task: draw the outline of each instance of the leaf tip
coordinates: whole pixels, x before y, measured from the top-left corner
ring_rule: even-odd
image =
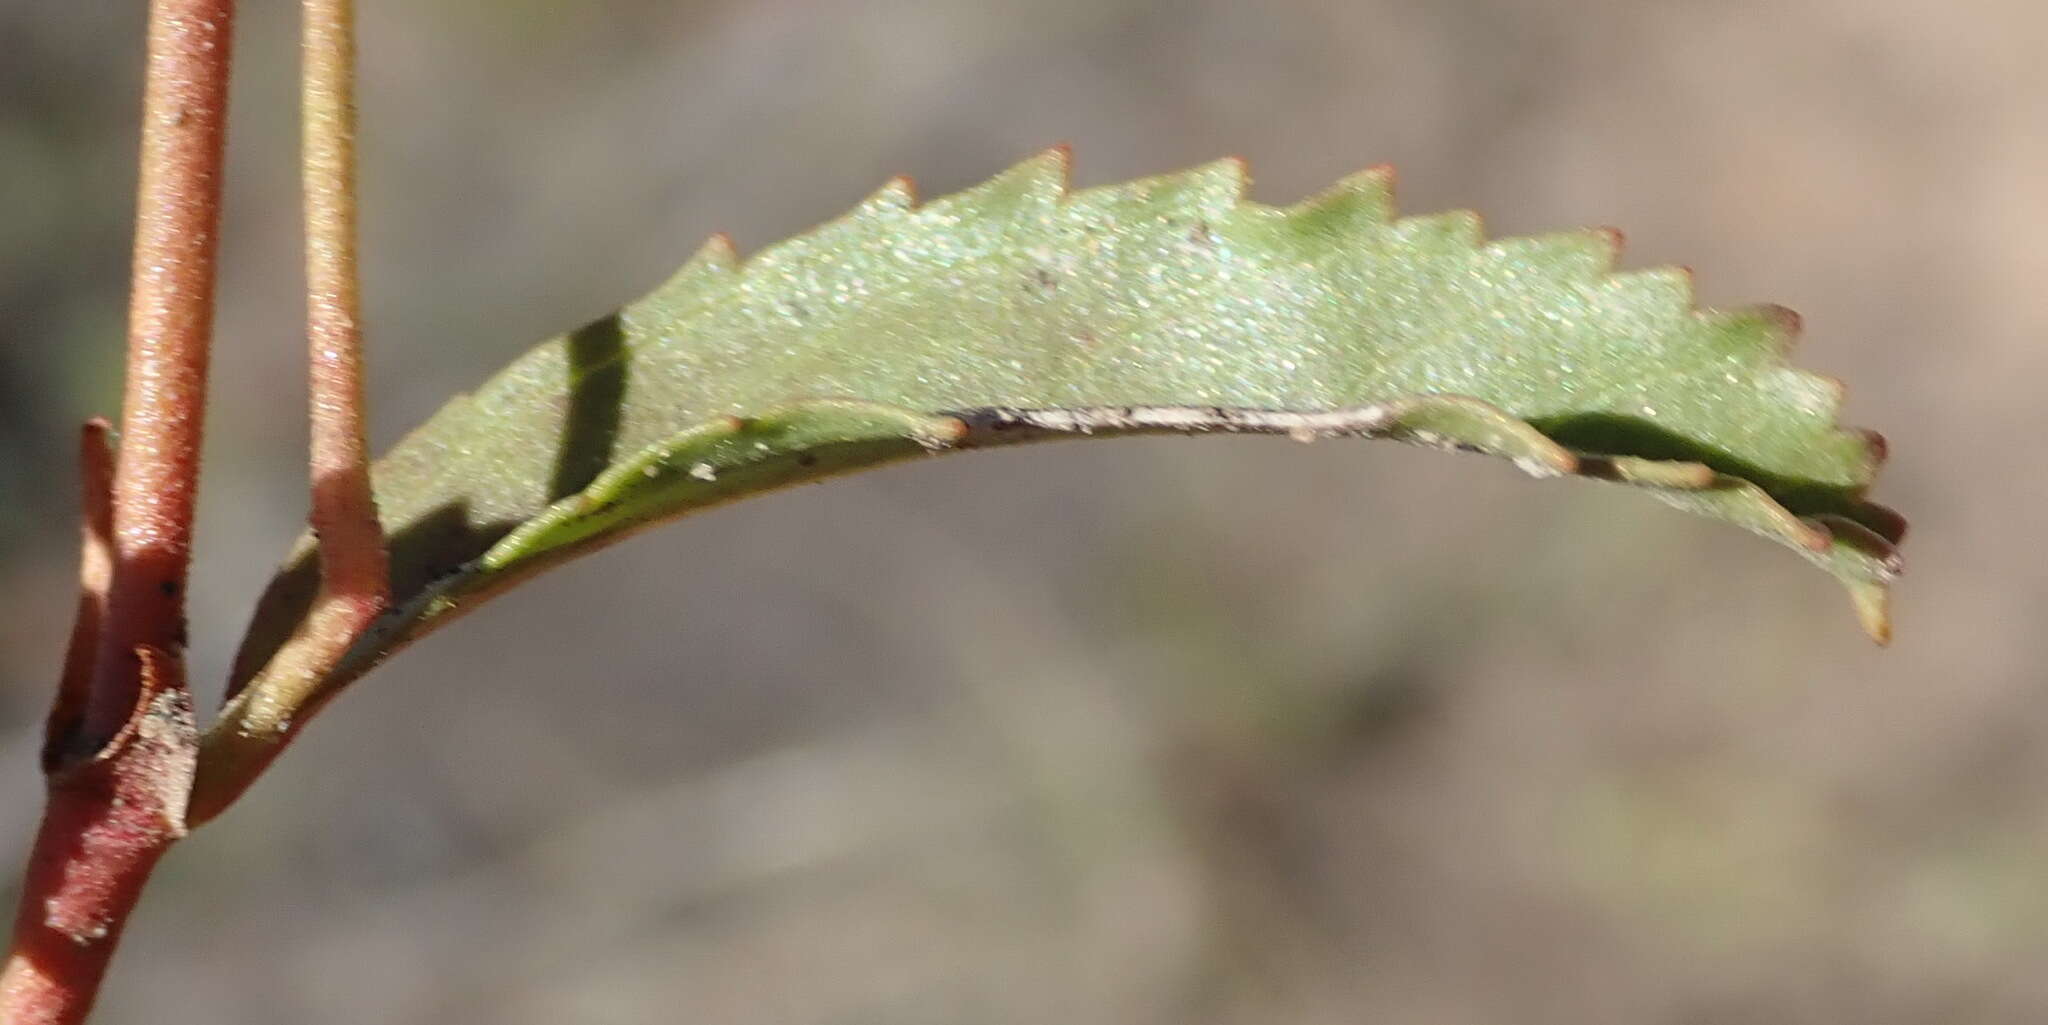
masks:
[[[1860,625],[1868,637],[1880,647],[1889,647],[1893,638],[1893,626],[1890,614],[1890,589],[1884,584],[1871,583],[1854,585],[1849,588],[1850,598]]]
[[[1834,555],[1831,559],[1835,573],[1847,590],[1859,623],[1867,635],[1879,645],[1888,645],[1892,636],[1889,583],[1904,571],[1903,561],[1893,541],[1877,529],[1857,519],[1838,514],[1823,514],[1816,517],[1819,527],[1828,533]]]

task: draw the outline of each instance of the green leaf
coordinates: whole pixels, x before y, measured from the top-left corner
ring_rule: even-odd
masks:
[[[218,729],[261,744],[381,657],[515,580],[660,520],[766,489],[932,452],[1059,436],[1218,431],[1386,437],[1496,453],[1539,475],[1579,474],[1631,485],[1675,506],[1730,522],[1790,547],[1846,584],[1868,631],[1882,640],[1902,520],[1862,498],[1883,456],[1876,436],[1838,427],[1839,385],[1783,364],[1798,324],[1785,310],[1698,311],[1681,270],[1611,271],[1620,238],[1604,229],[1486,242],[1470,212],[1395,219],[1388,171],[1370,170],[1291,208],[1245,202],[1245,171],[1235,160],[1114,187],[1069,192],[1065,152],[1052,150],[971,191],[919,206],[907,181],[893,182],[842,219],[741,262],[719,237],[649,297],[522,357],[472,395],[451,402],[375,467],[378,502],[392,543],[397,607],[339,665],[309,669],[271,658],[299,627],[317,584],[310,548],[303,544],[260,602],[234,674],[238,695]]]

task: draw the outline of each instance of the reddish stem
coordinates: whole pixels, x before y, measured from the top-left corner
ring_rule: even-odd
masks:
[[[85,1020],[125,923],[155,863],[185,831],[185,808],[195,770],[197,740],[180,659],[212,318],[233,0],[153,0],[150,10],[124,417],[120,451],[109,471],[103,426],[88,426],[84,454],[86,539],[78,616],[45,741],[48,801],[26,872],[7,960],[0,970],[0,1021],[13,1025],[57,1025]]]
[[[0,1020],[10,1025],[71,1025],[85,1020],[127,919],[158,859],[184,832],[183,813],[196,760],[197,735],[179,661],[169,652],[144,647],[135,654],[142,669],[143,689],[134,712],[102,754],[50,774],[45,814],[26,871],[8,959],[0,975]]]
[[[122,435],[112,488],[114,568],[84,723],[88,738],[103,742],[119,729],[135,705],[138,678],[134,652],[140,646],[178,652],[185,643],[185,593],[199,465],[214,293],[233,0],[157,0],[151,5]]]

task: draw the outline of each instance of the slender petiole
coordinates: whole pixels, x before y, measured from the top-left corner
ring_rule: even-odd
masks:
[[[303,0],[302,159],[309,352],[312,498],[310,520],[318,540],[325,602],[342,605],[340,626],[352,634],[389,602],[388,559],[371,489],[366,433],[360,290],[357,253],[355,54],[354,0]]]

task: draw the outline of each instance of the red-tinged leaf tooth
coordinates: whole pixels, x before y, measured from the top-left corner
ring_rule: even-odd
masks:
[[[1696,309],[1693,315],[1710,326],[1718,329],[1742,332],[1755,348],[1776,362],[1784,362],[1796,347],[1803,331],[1803,320],[1795,311],[1775,304],[1762,303],[1728,308]],[[1822,376],[1801,370],[1795,372],[1808,376]]]
[[[1037,209],[1045,216],[1052,216],[1054,206],[1068,200],[1071,183],[1071,152],[1064,144],[1043,150],[986,181],[961,192],[935,199],[920,208],[925,216],[942,220],[950,216],[977,222],[990,217],[991,204],[1003,213],[992,216],[1016,216],[1013,206],[1021,202],[1023,207]]]
[[[658,291],[701,286],[706,280],[737,273],[742,261],[731,238],[724,233],[715,233],[707,238]]]
[[[1824,522],[1816,517],[1797,517],[1787,512],[1787,516],[1795,520],[1799,529],[1790,535],[1805,547],[1814,552],[1827,552],[1832,545],[1833,535]]]
[[[1250,189],[1250,177],[1247,163],[1239,157],[1227,157],[1194,168],[1182,175],[1165,176],[1151,180],[1149,194],[1156,198],[1184,195],[1198,199],[1209,217],[1224,217],[1244,203]]]
[[[1249,196],[1252,180],[1249,162],[1241,156],[1231,155],[1215,161],[1214,166],[1235,184],[1235,200],[1241,202]]]
[[[1781,361],[1779,368],[1781,372],[1791,377],[1802,380],[1818,390],[1822,396],[1821,407],[1825,409],[1831,417],[1836,416],[1846,401],[1847,385],[1843,380],[1835,376],[1802,369],[1782,362],[1782,350],[1779,355]]]
[[[1892,541],[1864,524],[1845,516],[1830,514],[1822,514],[1814,518],[1827,529],[1833,539],[1877,560],[1881,569],[1888,575],[1894,576],[1904,573],[1903,559]]]
[[[970,424],[958,416],[941,415],[932,418],[921,432],[916,435],[916,440],[927,448],[936,450],[955,446],[966,440],[971,432]]]
[[[1387,418],[1386,434],[1416,442],[1477,450],[1509,459],[1531,476],[1554,477],[1581,471],[1581,458],[1527,423],[1486,402],[1457,396],[1416,396],[1380,404]]]
[[[1722,479],[1712,468],[1696,462],[1651,460],[1635,457],[1580,454],[1578,473],[1587,477],[1615,482],[1687,490],[1703,490],[1713,486]]]
[[[1473,210],[1450,210],[1434,213],[1399,217],[1392,226],[1405,240],[1413,240],[1419,237],[1440,236],[1468,248],[1477,248],[1485,243],[1485,225],[1483,216]]]
[[[1773,303],[1761,303],[1751,308],[1756,314],[1772,322],[1780,333],[1795,339],[1801,336],[1804,330],[1803,317],[1793,309]]]
[[[1901,514],[1887,506],[1869,502],[1857,503],[1849,514],[1850,518],[1879,535],[1895,546],[1903,543],[1910,529],[1909,521]]]
[[[1484,251],[1512,259],[1568,260],[1582,278],[1588,281],[1597,279],[1612,271],[1615,255],[1609,240],[1597,230],[1574,230],[1530,236],[1518,236],[1499,239],[1486,244]]]
[[[1283,213],[1298,224],[1313,224],[1332,237],[1359,230],[1363,226],[1377,226],[1389,223],[1394,219],[1396,174],[1392,165],[1380,164],[1351,175],[1287,208]]]
[[[1072,190],[1073,161],[1071,148],[1064,143],[1041,151],[1029,159],[1005,171],[989,182],[992,187],[1015,187],[1021,184],[1029,194],[1050,193],[1053,198],[1064,200]],[[970,195],[975,189],[961,195]]]
[[[1604,263],[1601,269],[1603,275],[1612,273],[1618,266],[1627,248],[1627,238],[1624,232],[1611,226],[1599,226],[1591,229],[1590,233],[1598,239],[1604,250]]]
[[[685,265],[685,270],[698,270],[731,271],[737,269],[740,259],[733,239],[723,231],[710,235]]]
[[[1854,432],[1862,442],[1866,459],[1866,475],[1872,482],[1889,458],[1889,444],[1885,436],[1874,430],[1855,427]],[[1864,521],[1896,541],[1902,540],[1907,527],[1905,519],[1896,512],[1880,506],[1873,506],[1877,511],[1868,520],[1859,515]]]
[[[1685,311],[1688,316],[1695,315],[1695,295],[1692,273],[1688,268],[1667,265],[1618,271],[1608,274],[1601,282],[1601,287],[1618,291],[1644,293],[1644,303]]]
[[[1056,194],[1062,198],[1072,190],[1073,153],[1070,144],[1060,143],[1041,151],[1005,174],[1021,173],[1032,180],[1047,179],[1056,184]]]
[[[1374,198],[1386,209],[1387,219],[1391,219],[1393,202],[1398,178],[1394,165],[1382,163],[1368,167],[1339,179],[1331,185],[1308,196],[1287,208],[1291,212],[1314,210],[1329,205],[1350,204],[1362,195]]]
[[[1773,344],[1775,354],[1781,359],[1789,357],[1803,338],[1804,322],[1800,314],[1788,307],[1771,303],[1760,303],[1735,310],[1737,314],[1755,318],[1766,326],[1766,336]]]
[[[915,210],[918,204],[917,188],[914,180],[907,175],[899,175],[892,178],[858,205],[854,214],[861,215],[906,213]]]
[[[1202,216],[1218,219],[1228,216],[1241,207],[1249,188],[1249,178],[1244,160],[1232,157],[1210,162],[1179,173],[1156,176],[1122,184],[1093,187],[1074,194],[1075,201],[1082,202],[1105,200],[1113,204],[1135,204],[1141,207],[1169,208],[1175,204],[1192,200]]]

